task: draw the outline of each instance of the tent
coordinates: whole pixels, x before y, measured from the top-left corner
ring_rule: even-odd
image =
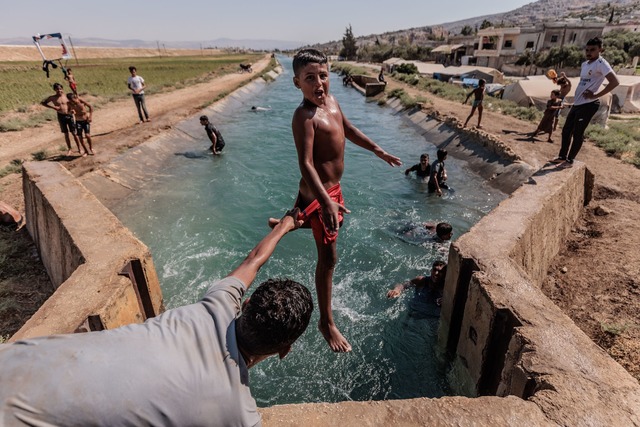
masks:
[[[614,113],[619,113],[636,114],[640,113],[640,76],[617,75],[620,85],[612,91],[612,102],[611,111]]]
[[[441,81],[449,81],[450,77],[462,79],[469,78],[478,79],[482,78],[488,83],[504,83],[504,74],[497,70],[489,67],[473,66],[452,66],[445,68],[441,71],[433,75]]]

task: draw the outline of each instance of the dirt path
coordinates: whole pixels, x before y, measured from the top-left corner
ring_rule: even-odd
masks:
[[[596,188],[594,200],[586,209],[571,235],[565,248],[555,261],[543,289],[585,332],[636,377],[640,378],[640,275],[640,170],[610,157],[587,141],[577,159],[587,164],[596,176]],[[56,158],[77,176],[100,167],[125,150],[141,143],[174,125],[220,95],[227,93],[250,79],[252,75],[234,74],[207,83],[148,97],[148,107],[152,116],[152,123],[136,125],[137,115],[132,100],[117,101],[95,112],[93,128],[96,156],[70,159]],[[541,139],[532,142],[521,135],[534,129],[535,125],[508,116],[485,111],[482,131],[471,128],[462,131],[497,139],[513,150],[520,158],[535,167],[540,167],[549,159],[556,156],[559,148],[560,130],[556,131],[553,145]],[[46,148],[50,150],[65,144],[56,124],[49,124],[44,127],[17,132],[0,134],[0,168],[17,158],[31,158],[30,153]],[[469,106],[440,99],[430,94],[419,93],[429,101],[425,108],[454,123],[463,123],[470,110]],[[0,180],[0,199],[24,211],[20,175],[10,175]],[[390,81],[389,88],[401,86],[408,92],[417,95],[415,88]],[[259,71],[268,63],[267,57],[253,67]],[[415,159],[404,159],[408,164]]]

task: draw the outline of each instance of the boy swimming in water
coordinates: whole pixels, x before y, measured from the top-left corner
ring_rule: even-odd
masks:
[[[313,49],[305,49],[298,52],[293,59],[294,85],[303,92],[303,100],[294,112],[292,127],[301,175],[298,197],[294,205],[302,211],[300,218],[305,220],[303,227],[312,228],[318,255],[315,277],[320,315],[319,329],[334,352],[351,352],[351,346],[334,323],[331,302],[333,272],[337,261],[336,238],[345,213],[349,213],[341,193],[340,182],[344,169],[345,138],[370,151],[393,167],[401,165],[400,159],[386,152],[350,122],[343,114],[337,101],[329,92],[329,69],[327,57],[323,53]],[[268,224],[273,227],[279,220],[271,218]]]

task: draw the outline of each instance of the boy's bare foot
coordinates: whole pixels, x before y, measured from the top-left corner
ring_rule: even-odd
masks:
[[[482,129],[484,128],[480,125],[477,125],[476,128],[478,129]]]
[[[88,155],[87,152],[83,152],[82,155],[82,157],[86,157]]]
[[[318,327],[323,336],[328,343],[332,351],[337,352],[349,352],[353,349],[349,343],[340,332],[334,323],[324,325],[319,321]]]
[[[70,156],[72,152],[72,151],[70,148],[67,152],[66,156]]]
[[[90,152],[89,150],[89,155],[95,155],[95,151],[91,150]]]

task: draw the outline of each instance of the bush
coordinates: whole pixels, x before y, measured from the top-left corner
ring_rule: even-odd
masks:
[[[404,63],[399,65],[394,68],[394,72],[401,74],[418,74],[418,69],[416,65],[412,63]]]

